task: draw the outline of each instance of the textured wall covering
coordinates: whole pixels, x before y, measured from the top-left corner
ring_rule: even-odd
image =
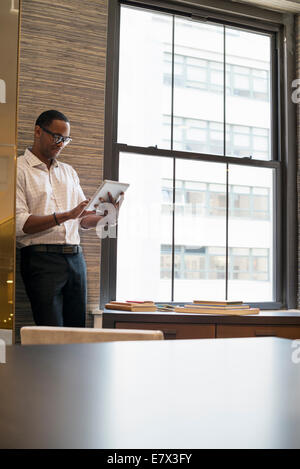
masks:
[[[74,141],[63,151],[61,160],[72,165],[78,173],[86,196],[92,195],[102,178],[103,167],[105,71],[107,30],[107,0],[23,0],[21,10],[20,64],[19,91],[18,154],[22,154],[25,148],[31,144],[35,119],[45,109],[58,109],[67,115],[71,122],[71,135]],[[88,268],[88,309],[99,304],[100,276],[100,242],[93,229],[81,235],[82,244]],[[16,300],[16,340],[18,341],[20,327],[32,321],[30,310],[19,274],[17,271]]]

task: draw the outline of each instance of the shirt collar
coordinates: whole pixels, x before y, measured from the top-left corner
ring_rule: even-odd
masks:
[[[35,167],[42,165],[46,167],[46,164],[44,163],[38,158],[33,154],[29,148],[27,148],[25,152],[25,157],[30,166]],[[52,164],[54,167],[58,167],[58,161],[55,159],[51,160],[54,162]]]

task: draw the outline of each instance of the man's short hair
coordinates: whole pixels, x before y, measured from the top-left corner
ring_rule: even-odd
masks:
[[[70,122],[68,118],[62,113],[56,110],[48,110],[40,114],[36,121],[35,125],[37,125],[41,127],[43,127],[51,125],[52,121],[55,120],[61,120],[68,123]]]

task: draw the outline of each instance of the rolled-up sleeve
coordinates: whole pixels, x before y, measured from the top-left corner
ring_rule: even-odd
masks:
[[[16,196],[16,236],[19,237],[26,235],[26,234],[23,230],[24,225],[31,214],[28,207],[26,199],[25,188],[25,182],[24,175],[22,171],[18,170],[17,173]]]
[[[72,168],[73,179],[74,179],[75,186],[77,190],[78,204],[85,200],[86,200],[86,198],[80,184],[80,181],[77,172]]]
[[[80,181],[77,173],[72,167],[73,171],[73,176],[75,184],[77,189],[78,199],[78,204],[86,200],[86,198],[80,184]],[[80,230],[87,231],[91,229],[92,228],[85,228],[81,225],[80,221],[82,220],[78,219],[78,227]]]

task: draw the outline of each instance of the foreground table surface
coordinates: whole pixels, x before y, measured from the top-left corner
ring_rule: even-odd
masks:
[[[7,346],[5,364],[0,364],[0,448],[212,448],[300,448],[300,366],[298,362],[300,345],[284,339],[265,338],[236,339],[129,342],[48,346]]]

